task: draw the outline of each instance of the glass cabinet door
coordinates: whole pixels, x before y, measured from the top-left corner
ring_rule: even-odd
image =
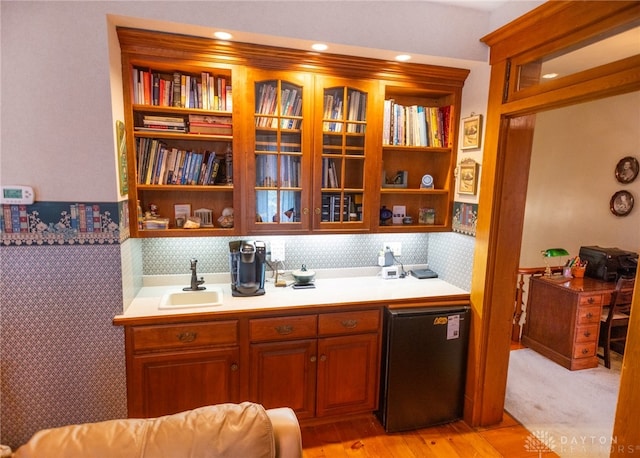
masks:
[[[254,187],[253,204],[247,208],[255,208],[255,219],[249,226],[256,232],[274,232],[281,233],[308,230],[310,224],[308,186],[310,175],[310,136],[305,130],[305,113],[309,89],[305,85],[307,76],[303,75],[297,81],[288,74],[288,78],[256,79],[253,85],[254,92],[253,151]]]
[[[366,230],[369,226],[372,193],[368,191],[373,177],[367,176],[369,164],[373,164],[376,147],[370,141],[371,137],[367,114],[370,109],[371,98],[374,91],[366,84],[356,87],[351,82],[347,85],[341,84],[339,79],[328,78],[320,81],[321,87],[316,87],[316,95],[322,98],[322,103],[316,98],[316,107],[322,107],[319,133],[316,138],[320,140],[316,150],[315,175],[316,189],[314,195],[314,229],[325,229],[335,231]]]

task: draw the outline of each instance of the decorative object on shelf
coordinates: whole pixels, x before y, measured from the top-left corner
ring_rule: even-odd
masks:
[[[212,217],[213,211],[210,209],[202,208],[194,211],[194,216],[200,218],[201,223],[201,227],[213,227],[213,215]]]
[[[201,221],[199,217],[193,216],[189,216],[186,220],[184,225],[184,229],[199,229],[201,226]]]
[[[428,174],[424,174],[421,180],[420,188],[425,189],[433,189],[434,187],[434,181],[432,176]]]
[[[431,225],[435,224],[435,209],[431,208],[420,208],[419,211],[419,218],[418,220],[419,224],[424,224]]]
[[[385,226],[383,225],[388,225],[393,216],[393,212],[383,205],[380,211],[380,225]]]
[[[626,191],[619,191],[614,193],[610,200],[610,209],[613,214],[617,216],[626,216],[632,211],[634,204],[634,197],[630,192]]]
[[[633,182],[636,178],[640,170],[640,166],[638,160],[634,157],[628,156],[621,159],[618,163],[615,170],[615,174],[617,181],[621,183],[626,184]]]
[[[480,148],[481,142],[482,115],[476,115],[472,111],[471,116],[462,120],[462,136],[461,149],[465,150],[468,149],[475,149]]]
[[[126,143],[125,126],[123,122],[118,120],[116,123],[117,145],[118,149],[118,166],[119,184],[120,196],[124,196],[128,194],[128,184],[127,161],[127,150]]]
[[[175,204],[174,207],[174,216],[177,221],[179,219],[177,218],[182,218],[184,223],[191,214],[191,205],[189,204]]]
[[[392,220],[393,224],[401,224],[403,223],[403,219],[406,215],[406,206],[402,205],[394,205],[393,208],[393,213]]]
[[[552,277],[552,272],[551,268],[549,264],[549,257],[555,257],[568,256],[569,254],[567,250],[563,248],[549,248],[551,249],[542,250],[542,255],[545,260],[545,277]]]
[[[458,193],[463,194],[475,195],[477,192],[477,187],[478,163],[474,160],[469,158],[462,161],[459,166],[458,183]]]
[[[222,213],[218,220],[222,228],[233,228],[234,224],[234,209],[230,207],[222,209]]]
[[[408,178],[408,171],[404,170],[399,170],[392,176],[387,176],[386,170],[383,173],[383,181],[382,186],[388,188],[407,188]]]

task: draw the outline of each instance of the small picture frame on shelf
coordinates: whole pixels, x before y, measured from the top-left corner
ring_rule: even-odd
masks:
[[[639,172],[640,167],[637,158],[630,156],[628,156],[623,158],[618,162],[615,170],[615,174],[617,181],[621,183],[626,184],[633,182],[636,178]]]
[[[462,136],[461,149],[465,150],[468,149],[475,149],[480,148],[481,142],[482,119],[482,115],[473,115],[462,120]]]
[[[435,224],[435,209],[431,208],[420,208],[419,211],[419,216],[418,223],[420,224],[431,225]]]
[[[475,195],[477,192],[477,187],[478,163],[472,159],[465,159],[459,164],[458,183],[458,194],[464,194]]]
[[[181,218],[183,222],[186,222],[187,218],[191,216],[191,205],[189,204],[175,204],[174,207],[174,216],[176,220],[176,221]]]
[[[407,188],[408,178],[408,171],[403,170],[399,170],[393,175],[387,175],[387,171],[383,171],[382,187],[387,188]]]

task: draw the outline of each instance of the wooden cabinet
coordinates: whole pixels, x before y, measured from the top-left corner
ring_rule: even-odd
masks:
[[[359,311],[253,319],[250,322],[251,358],[250,391],[252,400],[268,407],[291,406],[300,418],[307,418],[341,414],[373,411],[377,406],[380,334],[380,311],[376,309]]]
[[[326,55],[286,49],[137,30],[118,28],[122,57],[131,236],[138,237],[222,235],[264,233],[441,231],[450,229],[454,171],[462,87],[470,70],[423,65],[407,64],[350,56]],[[228,97],[224,107],[214,103],[185,107],[157,105],[135,98],[139,71],[147,71],[166,87],[176,74],[191,77],[197,95],[205,90],[205,81],[213,77],[214,97]],[[390,131],[384,108],[386,100],[409,110],[430,108],[448,116],[423,121],[445,136],[438,142],[417,145],[404,140],[383,145],[383,136]],[[166,181],[172,166],[164,163],[174,151],[196,153],[196,163],[185,173],[211,175],[209,160],[213,151],[220,160],[220,179],[212,182],[197,180],[177,183]],[[191,214],[200,209],[212,211],[212,225],[196,230],[175,229],[175,204],[190,204]],[[152,204],[160,216],[169,218],[169,230],[138,229],[136,200],[146,212]],[[380,205],[392,210],[394,205],[404,206],[413,223],[393,225],[380,224]],[[218,219],[226,206],[235,209],[234,227],[221,227]],[[404,117],[395,119],[393,126],[407,132],[414,130],[414,122]],[[384,179],[408,172],[400,187]],[[421,187],[424,174],[433,177],[433,186]],[[232,126],[228,129],[207,126],[206,121]],[[162,154],[149,162],[147,148]],[[161,121],[161,127],[150,127],[152,120]]]
[[[460,118],[461,88],[453,88],[442,85],[425,85],[386,83],[384,87],[384,113],[381,170],[380,205],[393,212],[393,206],[402,206],[405,210],[404,214],[413,220],[408,224],[392,224],[392,220],[379,219],[377,232],[388,232],[432,230],[449,230],[451,226],[455,161],[457,146],[457,128]]]
[[[213,322],[139,326],[126,327],[127,357],[127,393],[129,417],[152,417],[170,414],[210,404],[240,401],[240,379],[239,375],[240,349],[238,339],[238,322],[234,320]]]
[[[615,286],[615,282],[605,282],[587,277],[574,279],[564,282],[559,282],[542,277],[531,277],[527,304],[526,319],[523,330],[522,343],[570,370],[584,369],[598,366],[597,349],[600,318],[603,305],[608,305]]]

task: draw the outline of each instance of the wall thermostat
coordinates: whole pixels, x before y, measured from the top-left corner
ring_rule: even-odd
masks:
[[[2,185],[2,193],[0,201],[3,204],[18,205],[29,205],[34,203],[34,192],[32,187],[19,185]]]

